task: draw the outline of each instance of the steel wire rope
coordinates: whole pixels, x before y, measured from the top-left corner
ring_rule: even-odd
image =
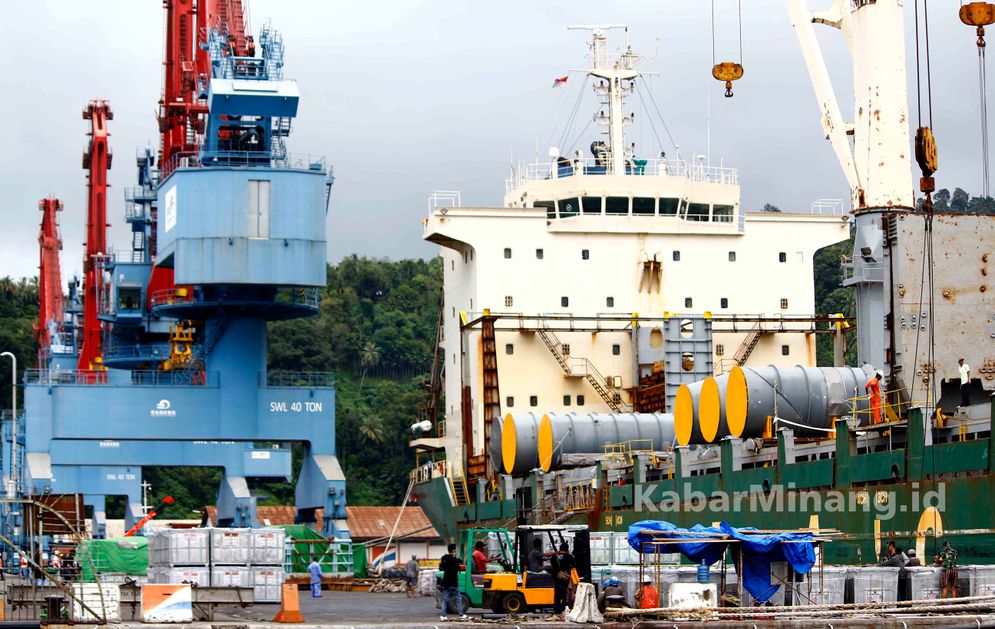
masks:
[[[580,89],[570,115],[564,127],[564,129],[559,140],[561,147],[566,140],[570,131],[572,131],[576,116],[582,101],[583,92],[587,85],[588,79],[586,78]]]
[[[637,94],[647,116],[648,121],[654,136],[656,138],[658,145],[662,150],[663,143],[657,131],[652,118],[652,114],[640,90],[637,90]]]
[[[568,110],[568,105],[569,99],[564,95],[560,100],[559,106],[556,109],[556,116],[554,119],[547,138],[547,146],[552,146],[552,142],[557,131],[560,127],[560,122],[564,114],[564,112]],[[565,92],[567,90],[561,90]]]
[[[664,130],[675,150],[680,150],[674,139],[663,117],[659,107],[656,102],[648,81],[641,74],[640,77],[646,86],[646,90],[651,103],[652,103],[655,110],[662,123]]]

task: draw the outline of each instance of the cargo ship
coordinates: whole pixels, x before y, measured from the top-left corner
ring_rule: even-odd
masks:
[[[931,558],[941,538],[955,545],[963,563],[995,563],[995,531],[991,523],[995,442],[991,438],[992,394],[995,389],[995,301],[991,296],[995,216],[933,211],[930,195],[936,162],[930,129],[919,127],[917,156],[910,141],[903,6],[898,0],[833,4],[829,11],[813,14],[801,0],[790,0],[789,11],[817,99],[823,128],[850,186],[848,202],[815,202],[809,211],[751,212],[740,206],[738,173],[731,168],[640,149],[626,140],[626,99],[645,84],[628,40],[611,55],[607,35],[618,25],[590,26],[590,65],[583,75],[601,104],[593,119],[604,131],[587,155],[570,147],[551,147],[548,160],[514,167],[500,207],[463,207],[457,193],[433,194],[423,238],[439,245],[445,267],[443,305],[430,390],[410,443],[417,457],[410,492],[442,534],[452,538],[463,527],[583,522],[600,531],[624,531],[634,522],[657,518],[682,526],[720,522],[771,530],[806,529],[838,532],[837,543],[827,545],[825,561],[838,564],[874,564],[888,539]],[[843,260],[844,281],[855,293],[856,318],[815,312],[812,257],[818,249],[850,237],[856,237],[852,255]],[[848,43],[853,69],[853,122],[844,121],[814,30],[832,26]],[[835,365],[816,367],[815,336],[822,333],[834,336]],[[844,365],[845,340],[856,333],[856,366]],[[960,386],[959,359],[971,366],[969,381]],[[917,187],[912,180],[913,154],[923,175]]]

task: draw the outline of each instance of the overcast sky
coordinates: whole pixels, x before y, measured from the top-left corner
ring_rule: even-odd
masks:
[[[808,207],[816,198],[847,198],[846,183],[820,130],[818,110],[783,0],[743,1],[744,78],[735,85],[735,98],[722,98],[722,85],[710,77],[712,42],[709,3],[702,0],[517,0],[511,1],[393,0],[248,0],[254,33],[267,17],[285,35],[287,77],[298,80],[303,99],[289,144],[291,152],[326,154],[336,175],[329,215],[329,261],[353,254],[392,258],[433,256],[437,249],[420,241],[421,225],[432,189],[461,190],[464,204],[501,204],[510,161],[544,155],[563,133],[553,124],[577,97],[583,76],[572,75],[566,89],[551,89],[552,79],[585,65],[587,34],[567,31],[565,25],[581,23],[628,23],[634,50],[648,54],[641,69],[658,74],[648,79],[657,105],[684,157],[706,152],[709,105],[712,162],[740,168],[743,207],[756,210],[768,201],[786,210]],[[109,98],[116,116],[110,125],[114,155],[108,210],[111,244],[128,249],[128,232],[123,220],[123,189],[135,183],[135,148],[159,143],[154,115],[161,88],[163,13],[159,0],[35,1],[8,6],[0,49],[5,69],[0,75],[0,112],[5,129],[0,156],[0,209],[4,218],[0,246],[0,275],[29,276],[37,274],[38,199],[49,194],[62,198],[63,276],[80,271],[85,217],[85,176],[80,162],[88,127],[80,112],[90,97]],[[939,187],[959,186],[978,194],[981,180],[976,46],[973,30],[959,23],[954,2],[933,2],[931,16],[934,127],[940,151]],[[845,116],[852,110],[848,56],[839,36],[826,27],[818,27]],[[735,0],[716,0],[718,60],[739,61]],[[905,1],[912,123],[915,127],[913,1]],[[652,128],[637,124],[630,137],[645,156],[658,151]],[[578,135],[594,111],[585,105],[569,138]],[[629,104],[640,122],[648,119],[638,99]],[[594,138],[593,125],[575,146],[586,148]],[[663,130],[657,129],[669,154],[673,154]]]

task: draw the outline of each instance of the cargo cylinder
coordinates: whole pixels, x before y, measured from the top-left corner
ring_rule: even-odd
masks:
[[[674,418],[672,414],[641,413],[615,414],[608,413],[566,414],[546,413],[539,423],[538,442],[539,466],[547,472],[565,468],[563,455],[584,454],[603,454],[605,445],[634,441],[642,442],[632,444],[633,449],[648,449],[657,450],[674,445]]]
[[[699,404],[704,381],[683,385],[678,388],[674,404],[674,423],[676,438],[679,445],[684,446],[691,444],[703,444],[708,442],[702,434],[699,422]]]
[[[790,428],[799,436],[825,436],[833,427],[834,418],[852,414],[854,408],[851,399],[864,396],[864,385],[872,374],[860,368],[842,367],[736,367],[732,369],[726,382],[724,428],[733,436],[747,438],[763,436],[769,416],[785,420],[780,426]],[[857,402],[856,410],[865,411],[868,407],[868,401],[864,399]]]
[[[502,436],[503,426],[505,419],[504,417],[494,417],[491,426],[490,444],[489,445],[488,456],[491,467],[499,474],[504,473],[502,455]]]
[[[521,475],[539,466],[538,465],[537,440],[539,424],[541,417],[533,413],[523,413],[521,414],[507,414],[501,427],[501,449],[500,458],[503,468],[505,474]],[[492,431],[492,444],[495,442]]]

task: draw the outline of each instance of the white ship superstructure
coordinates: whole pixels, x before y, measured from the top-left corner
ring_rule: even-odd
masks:
[[[505,413],[631,412],[640,378],[661,370],[667,352],[680,352],[682,369],[690,374],[720,373],[737,364],[815,365],[813,256],[818,249],[848,238],[851,218],[841,202],[818,202],[803,211],[751,212],[741,207],[739,176],[734,168],[709,166],[705,160],[668,159],[659,149],[643,158],[625,139],[625,128],[634,116],[625,113],[626,98],[636,87],[638,57],[627,46],[610,60],[603,28],[594,28],[589,75],[603,108],[594,117],[603,127],[603,139],[591,144],[591,153],[550,151],[550,162],[525,164],[513,169],[501,207],[462,207],[457,196],[433,196],[423,238],[440,245],[444,266],[443,340],[445,422],[434,433],[413,443],[423,449],[445,448],[446,458],[461,470],[465,461],[472,469],[485,453],[485,421]],[[668,402],[681,375],[667,372]],[[485,330],[484,322],[493,324],[493,338]]]

